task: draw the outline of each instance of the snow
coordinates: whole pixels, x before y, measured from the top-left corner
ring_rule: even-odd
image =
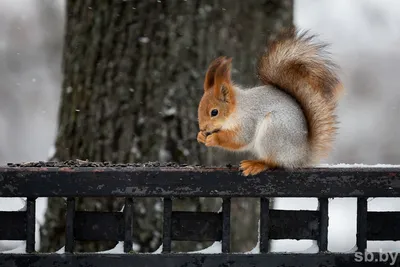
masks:
[[[341,163],[337,164],[320,164],[315,167],[318,168],[400,168],[400,165],[386,164],[366,164],[358,163],[352,164]]]
[[[101,251],[95,253],[106,254],[124,254],[124,243],[123,241],[119,241],[114,248],[113,248],[109,250]],[[136,252],[139,251],[140,247],[138,244],[134,243],[132,245],[132,250]]]
[[[152,254],[161,254],[163,250],[163,245],[161,244],[157,250],[151,253]]]
[[[201,250],[189,252],[188,253],[208,254],[214,254],[221,253],[222,249],[222,246],[220,241],[216,241],[210,246]]]
[[[319,248],[316,240],[303,240],[299,241],[293,240],[271,240],[271,244],[270,251],[273,252],[282,252],[280,253],[287,252],[298,253],[311,254],[318,253]],[[250,252],[254,254],[259,253],[259,244],[257,244],[257,246]],[[309,242],[304,242],[307,241]]]
[[[123,254],[124,252],[124,243],[123,241],[119,241],[115,247],[109,250],[97,252],[97,253],[102,254],[106,254],[104,253],[111,254]]]
[[[24,241],[20,241],[22,242],[19,242],[17,246],[12,249],[3,251],[0,252],[2,253],[8,253],[21,254],[25,254],[26,252],[26,242]]]
[[[256,246],[250,251],[245,253],[248,254],[256,254],[260,253],[260,241],[258,239]]]

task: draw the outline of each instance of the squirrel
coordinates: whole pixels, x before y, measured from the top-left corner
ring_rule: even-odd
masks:
[[[223,56],[216,58],[209,66],[205,76],[204,85],[204,92],[198,107],[198,121],[200,130],[197,136],[197,141],[204,144],[208,147],[217,147],[230,151],[245,151],[250,152],[257,158],[254,160],[244,160],[240,162],[240,169],[245,176],[258,174],[266,170],[281,168],[290,170],[296,168],[309,167],[329,155],[338,127],[337,117],[335,113],[338,101],[343,91],[343,86],[337,74],[337,66],[326,54],[327,43],[314,42],[316,35],[310,35],[308,31],[301,32],[294,28],[279,33],[277,38],[270,42],[258,60],[257,67],[257,76],[263,85],[251,88],[245,89],[232,82],[231,77],[232,58]]]

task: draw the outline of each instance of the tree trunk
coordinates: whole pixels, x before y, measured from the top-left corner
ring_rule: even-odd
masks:
[[[213,0],[179,1],[175,0],[121,1],[110,0],[98,1],[68,0],[63,66],[64,81],[62,87],[62,97],[59,115],[59,128],[56,144],[56,160],[79,159],[93,161],[127,162],[168,161],[191,164],[224,164],[234,159],[221,160],[225,155],[220,151],[208,150],[197,142],[197,106],[203,92],[202,85],[205,71],[212,59],[220,55],[233,56],[233,79],[247,85],[254,85],[256,57],[262,50],[267,39],[280,28],[292,24],[293,1],[274,1],[252,0],[245,1]],[[159,199],[136,199],[136,221],[134,237],[142,252],[155,250],[160,245],[161,215],[154,208]],[[49,199],[49,206],[45,216],[46,222],[41,231],[41,251],[55,251],[63,245],[65,202],[59,199]],[[113,211],[122,209],[121,199],[78,199],[78,209]],[[202,199],[186,200],[175,205],[190,210],[220,209],[215,201],[205,203]],[[96,251],[110,248],[114,243],[77,243],[77,251]],[[252,225],[241,225],[240,229],[257,230],[257,218]],[[245,211],[236,213],[233,209],[233,220],[242,217]],[[239,242],[249,236],[247,231]],[[185,245],[185,251],[194,247]],[[243,250],[238,243],[234,248]],[[210,157],[217,152],[218,156]],[[256,231],[253,240],[255,245]]]

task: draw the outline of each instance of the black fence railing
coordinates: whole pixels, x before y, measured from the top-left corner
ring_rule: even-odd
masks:
[[[0,253],[0,266],[20,267],[35,266],[47,267],[54,266],[111,266],[115,267],[138,266],[170,267],[174,266],[235,266],[239,267],[266,266],[394,266],[390,260],[356,261],[355,253],[332,253],[328,251],[328,198],[337,197],[357,197],[357,230],[356,243],[358,252],[364,252],[367,247],[367,240],[400,240],[400,212],[372,212],[367,210],[367,197],[400,197],[400,168],[330,168],[302,169],[289,172],[281,170],[270,171],[253,177],[244,177],[234,168],[166,167],[136,167],[121,165],[120,166],[98,167],[0,167],[0,197],[25,197],[27,201],[26,211],[0,211],[0,240],[26,240],[26,253]],[[39,197],[67,197],[65,253],[40,253],[35,251],[35,200]],[[133,204],[137,197],[163,197],[163,221],[162,252],[158,254],[146,253],[130,253],[132,248],[133,219]],[[231,200],[235,197],[252,197],[260,199],[260,225],[259,229],[260,253],[231,253],[230,245],[231,235]],[[172,206],[173,197],[219,197],[223,199],[222,212],[193,212],[173,211]],[[122,212],[92,212],[75,210],[75,197],[110,197],[125,197],[125,206]],[[278,239],[300,239],[317,240],[319,253],[269,253],[269,241]],[[319,204],[318,210],[280,210],[270,209],[269,201],[270,197],[311,197],[318,198]],[[221,253],[213,254],[191,253],[171,253],[171,241],[221,241]],[[95,253],[74,253],[74,243],[78,241],[124,241],[124,253],[119,254]],[[379,260],[379,255],[375,252],[374,257]]]

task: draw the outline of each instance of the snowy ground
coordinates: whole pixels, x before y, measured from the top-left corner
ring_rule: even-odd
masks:
[[[332,43],[331,50],[343,70],[342,76],[347,92],[339,111],[339,117],[341,122],[337,145],[329,163],[354,162],[400,164],[400,149],[398,119],[400,103],[400,92],[398,88],[398,70],[400,34],[400,2],[396,0],[369,0],[359,1],[337,0],[295,0],[295,23],[301,27],[319,33],[322,39]],[[48,150],[54,141],[60,81],[56,79],[48,64],[43,41],[50,34],[38,24],[37,2],[46,0],[0,0],[0,7],[0,75],[4,74],[0,88],[0,163],[40,160],[46,160]],[[354,248],[356,232],[356,199],[334,199],[329,201],[329,251],[348,251]],[[277,209],[317,209],[317,199],[299,199],[277,199]],[[305,250],[312,251],[316,248],[311,241],[281,241],[273,243],[273,251],[298,251]],[[368,206],[369,210],[400,210],[400,200],[391,198],[381,199],[369,199]],[[0,210],[17,210],[23,208],[24,202],[19,199],[8,199],[0,198]],[[399,242],[368,242],[369,249],[375,251],[380,249],[396,251],[400,250]],[[42,220],[47,199],[37,199],[37,229]],[[16,248],[22,242],[8,241],[0,241],[0,251]],[[17,68],[31,63],[33,67],[22,68],[19,72],[10,71],[10,57],[18,58]],[[220,250],[220,243],[215,243],[211,251]],[[63,5],[59,5],[59,16],[63,17]],[[8,98],[3,93],[11,91],[15,94]],[[58,60],[53,60],[50,66],[58,66]],[[7,50],[14,54],[5,56],[2,52]],[[10,37],[18,43],[9,43]],[[22,18],[21,25],[15,22]],[[50,0],[59,4],[63,1]]]

